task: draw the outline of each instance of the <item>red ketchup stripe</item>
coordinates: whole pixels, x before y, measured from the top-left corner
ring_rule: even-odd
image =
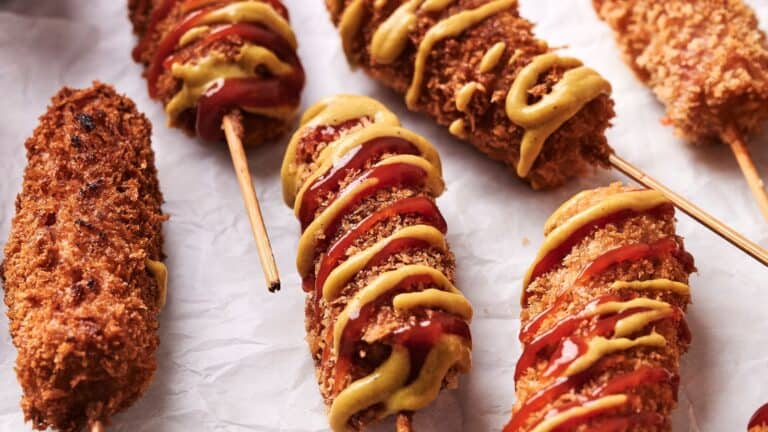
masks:
[[[538,277],[550,271],[562,263],[562,260],[571,252],[572,248],[593,232],[610,224],[616,224],[631,218],[644,214],[648,214],[657,217],[661,217],[665,215],[674,213],[674,207],[670,204],[663,204],[652,209],[643,212],[639,212],[631,210],[623,210],[597,219],[578,229],[567,238],[564,242],[544,256],[535,266],[531,274],[530,281],[534,280]],[[527,291],[524,290],[523,297],[523,305],[527,304]]]
[[[249,78],[233,78],[217,81],[198,99],[196,125],[197,133],[203,139],[212,141],[221,139],[223,135],[221,128],[222,117],[234,109],[240,107],[268,108],[278,106],[298,106],[300,97],[300,91],[303,85],[303,73],[300,77],[291,74],[292,79],[288,81],[286,77],[262,79],[257,77]]]
[[[447,230],[446,223],[433,201],[423,196],[417,196],[403,199],[395,202],[375,212],[364,219],[348,231],[329,247],[319,266],[316,279],[318,287],[322,287],[329,274],[336,268],[346,255],[347,249],[358,239],[373,228],[377,224],[397,216],[413,215],[422,219],[423,223],[433,226],[443,233]]]
[[[664,238],[653,243],[640,243],[621,246],[611,250],[603,254],[584,268],[575,281],[576,284],[582,284],[588,281],[592,277],[601,273],[613,266],[628,261],[636,261],[663,256],[677,251],[679,247],[676,241],[670,238]]]
[[[159,43],[154,53],[153,58],[148,67],[146,73],[150,97],[157,98],[157,81],[162,71],[164,59],[174,52],[181,37],[189,30],[197,25],[205,14],[213,10],[212,8],[205,9],[194,11],[184,17],[177,25],[173,27]]]
[[[419,151],[410,141],[395,137],[382,137],[370,140],[350,151],[327,172],[315,180],[307,189],[303,195],[299,215],[302,229],[306,228],[314,218],[322,198],[337,191],[340,183],[351,172],[363,169],[368,163],[378,159],[385,154],[403,154],[418,155]]]
[[[132,52],[132,55],[135,61],[139,61],[141,53],[147,50],[149,44],[152,39],[152,35],[156,32],[157,26],[161,20],[167,17],[173,6],[180,0],[164,0],[160,6],[153,10],[148,25],[144,34]]]
[[[584,283],[590,278],[600,274],[614,265],[625,261],[645,259],[662,256],[668,254],[673,254],[683,265],[687,269],[692,268],[692,259],[688,253],[681,249],[675,240],[671,238],[665,238],[650,244],[642,243],[623,246],[609,251],[599,257],[585,267],[575,281],[576,284]],[[520,330],[520,341],[527,344],[549,316],[562,305],[568,290],[558,296],[554,303],[535,316]]]
[[[295,53],[290,44],[277,34],[257,24],[243,23],[238,23],[234,24],[225,24],[217,27],[212,30],[203,38],[197,42],[200,47],[205,47],[231,36],[237,36],[256,45],[262,46],[274,52],[278,58],[283,59],[291,63],[299,63]],[[170,54],[163,60],[161,71],[169,69],[178,61],[177,54]],[[157,76],[151,81],[156,82]]]
[[[751,428],[759,426],[768,426],[768,403],[758,409],[755,413],[751,418],[748,424],[748,428]]]
[[[334,200],[348,193],[364,181],[371,179],[377,180],[374,184],[364,188],[356,192],[356,196],[343,208],[338,213],[334,219],[325,227],[323,234],[325,239],[329,239],[334,238],[339,229],[339,227],[344,215],[353,207],[372,195],[381,190],[399,185],[406,186],[415,186],[422,185],[426,182],[427,173],[421,168],[410,164],[402,163],[395,163],[371,168],[360,175],[352,182],[339,192]],[[322,244],[318,244],[317,250],[321,249]]]
[[[553,383],[529,397],[508,423],[503,432],[521,432],[534,414],[556,400],[562,395],[582,386],[592,378],[588,370],[570,377],[559,377]],[[591,392],[589,401],[606,396],[640,389],[642,386],[661,383],[669,384],[674,387],[676,394],[679,378],[664,368],[644,367],[636,370],[618,375],[603,385]]]

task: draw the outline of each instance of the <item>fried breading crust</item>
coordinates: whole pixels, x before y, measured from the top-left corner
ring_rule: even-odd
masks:
[[[525,326],[541,312],[555,304],[554,311],[544,322],[536,334],[541,335],[552,329],[556,324],[585,309],[586,305],[602,296],[617,293],[610,288],[613,282],[664,278],[685,283],[694,269],[692,259],[683,246],[683,239],[675,234],[674,212],[667,212],[662,215],[643,214],[618,221],[596,230],[574,246],[561,265],[533,280],[527,288],[527,303],[521,311],[521,328]],[[644,367],[663,368],[678,376],[680,356],[687,351],[690,336],[684,321],[661,320],[651,325],[667,340],[664,347],[639,347],[604,355],[590,371],[590,378],[584,384],[537,409],[535,413],[543,413],[588,395],[622,373],[634,371]],[[593,417],[573,431],[587,431],[597,427],[610,416],[639,413],[655,415],[660,423],[655,425],[635,425],[623,431],[671,431],[669,416],[677,401],[676,377],[671,380],[638,384],[631,390],[636,396],[622,409]],[[621,246],[643,243],[651,243],[665,238],[673,239],[680,249],[678,253],[667,253],[661,256],[622,262],[609,268],[584,283],[574,282],[586,266],[602,255]],[[534,394],[552,383],[552,378],[544,375],[550,364],[550,359],[538,358],[534,365],[523,372],[516,382],[516,402],[513,410],[514,416]],[[593,190],[570,204],[561,217],[546,228],[547,234],[576,214],[612,195],[633,189],[617,184]],[[620,293],[623,301],[639,296],[667,302],[685,312],[691,296],[660,290],[627,290]],[[541,421],[541,414],[528,419]],[[533,426],[529,421],[523,431]],[[564,300],[557,302],[560,295],[565,295]]]
[[[441,125],[447,126],[459,118],[467,118],[466,140],[490,158],[514,167],[519,159],[521,141],[524,129],[510,121],[505,110],[505,100],[512,83],[522,68],[536,56],[550,51],[546,43],[534,36],[532,23],[520,16],[517,7],[512,7],[478,23],[455,38],[450,38],[437,44],[428,59],[425,71],[424,89],[415,109],[432,117]],[[592,172],[595,166],[607,167],[607,157],[612,152],[603,133],[614,115],[613,102],[609,96],[601,95],[589,103],[548,138],[526,181],[536,188],[553,188],[561,185],[571,178]],[[476,8],[490,0],[461,0],[439,13],[417,12],[418,20],[410,34],[405,51],[397,60],[386,66],[372,60],[370,47],[374,32],[405,0],[389,0],[384,7],[377,9],[373,4],[378,0],[364,0],[366,14],[362,34],[358,35],[352,47],[354,53],[351,62],[362,67],[369,75],[403,95],[409,86],[413,75],[416,48],[428,30],[440,20],[465,10]],[[478,73],[478,66],[484,54],[499,41],[506,42],[507,47],[496,68],[492,72]],[[455,103],[457,91],[464,85],[473,81],[480,83],[486,91],[474,94],[465,113],[458,110]],[[540,91],[547,90],[559,80],[564,70],[554,68],[542,78]],[[338,25],[341,14],[337,13],[332,16],[334,22]],[[331,11],[334,0],[325,0]],[[353,0],[345,0],[345,7]]]
[[[108,422],[111,415],[131,404],[145,391],[156,368],[155,354],[158,344],[159,285],[145,264],[145,259],[162,260],[161,224],[165,219],[160,209],[162,201],[150,141],[151,125],[128,98],[119,95],[108,85],[97,83],[85,90],[63,88],[54,98],[26,146],[28,162],[21,191],[16,201],[16,211],[2,269],[11,335],[18,352],[16,371],[24,394],[21,402],[26,418],[37,429],[52,428],[63,431],[76,431],[92,421]]]
[[[768,42],[765,35],[759,28],[755,13],[741,0],[705,0],[694,2],[686,0],[593,0],[593,4],[600,17],[610,25],[627,62],[639,78],[649,86],[667,109],[667,120],[673,124],[680,135],[695,142],[718,141],[720,136],[728,127],[736,127],[739,131],[747,133],[759,131],[768,118]]]
[[[382,295],[383,300],[376,300],[376,311],[368,320],[356,349],[349,372],[343,376],[344,383],[336,382],[336,358],[328,355],[332,348],[328,343],[328,336],[341,312],[346,308],[352,298],[378,276],[410,264],[422,264],[442,272],[453,284],[455,280],[455,258],[450,249],[443,250],[433,247],[409,247],[393,254],[381,262],[359,271],[345,284],[338,297],[331,302],[319,299],[314,290],[308,291],[306,301],[306,320],[307,340],[314,360],[320,391],[326,403],[329,407],[341,391],[354,381],[370,374],[389,357],[392,334],[432,317],[438,308],[423,308],[411,310],[396,310],[392,305],[391,294]],[[357,119],[341,125],[322,125],[302,131],[295,162],[300,185],[318,168],[317,159],[327,144],[371,124],[367,120]],[[340,237],[353,229],[368,216],[402,199],[416,197],[422,197],[434,201],[433,193],[424,185],[400,185],[383,189],[363,200],[342,216],[339,228],[333,237],[324,241],[329,245],[335,243]],[[430,223],[419,215],[394,214],[373,226],[356,240],[345,252],[345,260],[398,231],[410,226]],[[361,430],[376,420],[376,405],[353,416],[348,423],[353,430]],[[379,159],[369,160],[365,166],[351,172],[340,182],[339,191],[356,180],[362,172],[372,167]],[[443,379],[443,387],[454,388],[458,385],[459,368],[455,366],[449,369]],[[315,218],[337,197],[333,195],[325,196],[315,214]],[[405,288],[403,292],[420,292],[432,286],[420,283]],[[314,262],[315,274],[327,249],[319,250]]]
[[[129,16],[135,32],[140,38],[139,47],[145,48],[135,50],[133,54],[134,60],[148,67],[152,61],[161,41],[189,12],[184,10],[184,2],[176,1],[172,6],[167,16],[157,22],[156,28],[149,28],[153,11],[162,6],[165,0],[128,0]],[[273,140],[287,133],[291,126],[290,120],[269,117],[244,111],[239,111],[244,131],[243,142],[247,145],[254,145]],[[178,64],[193,64],[210,53],[219,53],[232,62],[237,58],[241,48],[246,42],[241,36],[231,35],[210,44],[203,44],[198,39],[175,51],[175,59]],[[171,68],[164,68],[157,81],[157,98],[166,106],[183,86],[183,81],[173,76]],[[188,134],[193,136],[196,132],[196,108],[191,108],[182,113],[174,123]],[[141,38],[149,38],[149,43],[142,46]],[[219,1],[220,4],[238,2],[234,0],[229,2]],[[145,69],[144,77],[148,77]]]

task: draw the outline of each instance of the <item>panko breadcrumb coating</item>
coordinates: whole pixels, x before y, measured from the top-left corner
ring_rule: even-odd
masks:
[[[524,128],[510,120],[505,108],[508,92],[523,68],[536,57],[551,51],[545,42],[534,36],[532,23],[519,15],[517,4],[510,2],[504,9],[476,23],[457,35],[439,40],[432,48],[424,66],[424,79],[420,98],[409,108],[427,114],[443,126],[460,127],[454,134],[469,142],[490,158],[514,167],[519,163]],[[372,77],[401,94],[406,94],[413,79],[418,48],[428,32],[460,13],[473,10],[493,2],[488,0],[429,1],[416,3],[413,12],[414,18],[400,55],[389,63],[377,62],[372,53],[372,44],[377,31],[397,10],[413,0],[325,0],[334,22],[345,34],[344,14],[360,6],[364,11],[359,33],[350,36],[351,43],[346,48],[351,63],[360,66]],[[588,102],[548,137],[531,171],[524,179],[535,188],[552,188],[562,185],[570,178],[591,173],[596,166],[606,168],[608,156],[612,152],[604,133],[614,115],[613,102],[608,94],[601,94]],[[538,84],[529,93],[529,102],[533,103],[546,94],[560,81],[567,68],[554,66],[540,76]],[[469,83],[478,83],[477,89],[464,107],[456,103],[462,90]],[[489,69],[480,66],[491,47],[503,48]],[[391,36],[397,31],[389,30]]]
[[[552,240],[581,215],[622,197],[637,205],[643,199],[652,199],[650,206],[642,211],[627,212],[628,204],[592,218],[582,226],[591,228],[577,232],[559,245],[574,245],[567,249],[551,249],[565,255],[539,270],[549,255],[539,255],[528,286],[524,286],[521,339],[524,349],[516,371],[516,399],[512,419],[505,432],[529,431],[546,423],[571,431],[609,430],[634,431],[671,431],[670,412],[676,406],[680,356],[687,351],[690,339],[684,316],[690,297],[687,281],[694,268],[691,256],[685,251],[682,240],[675,232],[674,209],[656,192],[640,191],[617,184],[607,187],[583,192],[562,206],[544,227],[547,240]],[[607,347],[602,353],[597,349],[600,336]],[[641,284],[620,287],[618,281]],[[597,313],[599,307],[620,306]],[[590,356],[592,345],[597,351],[595,357]],[[557,424],[567,415],[571,419]]]
[[[455,278],[455,259],[444,238],[445,222],[433,200],[443,191],[439,157],[427,142],[417,150],[412,143],[424,140],[396,126],[393,114],[371,99],[355,96],[337,96],[309,109],[286,154],[283,166],[283,178],[287,203],[298,205],[303,230],[298,261],[312,260],[299,268],[307,294],[306,305],[307,338],[314,361],[321,393],[328,407],[331,429],[337,432],[358,431],[386,415],[400,414],[399,423],[408,431],[409,412],[419,410],[433,401],[443,387],[452,388],[458,386],[458,374],[469,369],[471,343],[468,321],[471,317],[471,305],[453,285]],[[325,284],[343,269],[356,264],[355,270],[336,283],[335,294],[326,295]],[[409,308],[398,303],[409,296],[439,295],[443,302],[425,302],[423,298]],[[431,165],[435,183],[414,178],[426,165]],[[409,275],[386,290],[380,290],[383,281],[401,274]],[[344,316],[350,317],[337,344],[332,335]],[[339,222],[323,222],[329,231],[315,229],[314,223],[334,214]],[[353,138],[377,130],[385,132],[358,141]],[[378,374],[377,369],[397,365],[398,371]],[[313,237],[317,242],[311,249],[302,249],[302,244]],[[367,193],[355,188],[376,179]],[[329,166],[329,154],[345,149]],[[335,205],[351,198],[349,204],[337,211]],[[388,181],[387,173],[395,173],[396,181]],[[403,351],[411,361],[402,360]],[[336,257],[328,267],[329,257]],[[312,190],[323,190],[318,196]]]
[[[221,120],[224,115],[237,111],[244,127],[244,144],[254,145],[277,138],[288,131],[296,113],[305,79],[303,68],[297,56],[295,36],[288,26],[288,9],[278,0],[262,0],[258,2],[238,0],[191,1],[171,0],[128,0],[129,17],[140,40],[133,51],[133,59],[144,65],[150,96],[162,102],[167,111],[169,124],[208,140],[223,139]],[[267,10],[244,10],[256,6],[266,6]],[[196,17],[204,22],[187,26]]]
[[[36,428],[75,432],[94,421],[109,422],[110,417],[136,400],[147,389],[156,368],[155,353],[158,346],[158,316],[163,295],[155,276],[149,271],[146,260],[162,260],[161,226],[165,218],[161,211],[162,200],[150,142],[151,125],[130,99],[117,94],[111,86],[95,82],[92,88],[80,90],[64,88],[55,96],[32,136],[26,142],[28,161],[2,268],[11,335],[18,352],[16,371],[23,390],[22,407],[26,418]]]
[[[741,0],[664,0],[593,0],[593,4],[600,17],[610,25],[627,62],[641,80],[649,86],[667,109],[667,121],[674,125],[680,135],[695,142],[718,141],[722,133],[732,127],[743,133],[758,132],[768,118],[768,42],[765,34],[759,28],[755,13]]]

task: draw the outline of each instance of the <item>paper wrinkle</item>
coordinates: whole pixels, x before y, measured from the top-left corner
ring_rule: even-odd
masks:
[[[124,1],[63,0],[52,2],[12,0],[0,3],[0,87],[3,97],[0,141],[0,243],[6,241],[25,164],[24,143],[53,94],[63,85],[86,86],[94,79],[110,82],[133,99],[153,123],[153,144],[169,221],[164,228],[166,261],[170,271],[169,299],[162,314],[156,378],[143,398],[115,418],[110,431],[278,431],[307,432],[328,430],[324,407],[317,388],[313,366],[304,338],[304,297],[294,263],[300,228],[291,210],[282,203],[278,174],[286,140],[248,150],[249,160],[281,274],[283,289],[279,294],[267,294],[245,211],[226,146],[200,142],[168,127],[161,105],[148,99],[140,68],[129,56],[135,41],[127,20]],[[498,431],[507,422],[514,399],[513,371],[521,350],[518,342],[520,282],[541,244],[544,219],[561,203],[579,190],[627,179],[608,171],[575,181],[556,191],[536,192],[512,177],[510,169],[490,161],[422,115],[406,112],[402,98],[348,67],[337,35],[320,0],[287,0],[308,78],[302,104],[304,109],[323,97],[338,93],[361,93],[378,98],[398,114],[404,126],[426,137],[439,147],[448,191],[437,201],[449,225],[448,240],[457,258],[457,285],[474,304],[476,314],[472,324],[474,370],[460,379],[460,389],[447,392],[414,419],[419,432]],[[674,412],[675,430],[708,431],[741,430],[755,409],[768,399],[768,324],[763,307],[768,303],[767,270],[680,213],[679,229],[700,270],[691,280],[694,302],[688,315],[694,343],[682,362],[680,408]],[[537,34],[601,72],[612,82],[618,115],[608,137],[617,152],[763,246],[768,246],[768,232],[727,146],[690,147],[659,123],[664,110],[623,63],[607,26],[597,20],[589,1],[521,0],[522,14],[537,23]],[[16,354],[9,338],[4,305],[0,329],[0,431],[28,430],[19,407],[20,390],[13,369]],[[753,139],[751,149],[759,169],[768,174],[768,138]],[[750,0],[763,24],[768,29],[768,3]],[[393,431],[392,420],[371,430]]]

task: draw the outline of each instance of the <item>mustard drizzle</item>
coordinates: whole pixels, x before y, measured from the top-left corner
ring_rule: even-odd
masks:
[[[202,94],[220,79],[251,77],[257,76],[256,67],[263,66],[277,76],[293,73],[293,66],[281,61],[274,52],[264,47],[245,42],[235,58],[231,60],[221,53],[211,52],[203,57],[184,64],[174,63],[171,68],[171,76],[182,81],[182,87],[169,101],[165,107],[169,124],[173,124],[182,112],[195,106]],[[198,24],[185,32],[178,41],[178,48],[192,43],[211,31],[211,25],[219,24],[246,22],[260,24],[273,31],[287,41],[294,50],[297,46],[296,37],[287,21],[268,3],[249,1],[243,1],[225,5],[211,11],[200,17]],[[279,107],[261,108],[244,106],[243,110],[251,113],[279,119],[287,119],[293,116],[295,107]]]
[[[563,373],[566,378],[585,372],[604,356],[638,347],[655,347],[660,348],[666,346],[667,340],[653,328],[646,334],[631,337],[655,322],[671,317],[675,312],[675,307],[664,301],[643,297],[636,297],[626,301],[610,301],[590,306],[579,314],[586,318],[618,314],[629,310],[642,309],[615,322],[613,334],[609,337],[597,336],[588,341],[586,350],[571,362]],[[550,251],[558,247],[571,234],[595,220],[622,210],[644,211],[668,202],[665,197],[656,191],[645,190],[619,193],[611,195],[580,212],[561,221],[580,201],[587,199],[589,191],[582,192],[569,199],[552,214],[545,224],[546,240],[540,251],[536,262]],[[539,432],[551,431],[572,418],[584,416],[592,412],[622,406],[628,402],[628,396],[624,394],[616,394],[591,401],[543,419],[531,430]],[[689,295],[691,289],[684,283],[661,278],[657,279],[613,282],[610,288],[614,290],[645,290],[666,291],[681,295]],[[529,270],[524,280],[524,291],[529,282],[531,272],[536,263]]]
[[[391,155],[377,162],[375,167],[400,162],[418,166],[427,172],[427,185],[434,197],[442,193],[443,185],[439,157],[431,144],[419,136],[399,127],[398,118],[379,103],[366,97],[343,95],[322,101],[308,110],[302,118],[302,126],[291,139],[281,169],[284,197],[298,214],[303,196],[310,184],[320,177],[351,151],[378,137],[392,136],[407,140],[419,151],[419,155],[403,154]],[[410,358],[407,348],[395,344],[389,358],[370,375],[354,381],[334,398],[329,414],[329,420],[333,431],[346,431],[350,416],[379,403],[382,408],[375,414],[379,418],[401,411],[415,411],[427,405],[437,396],[446,374],[452,367],[462,372],[470,368],[470,343],[457,335],[444,334],[432,347],[417,378],[405,386],[411,371]],[[327,348],[336,356],[346,325],[359,314],[361,309],[412,276],[425,276],[432,282],[421,291],[401,293],[393,297],[392,305],[396,311],[406,311],[417,308],[434,308],[444,310],[468,321],[472,316],[472,308],[468,301],[443,273],[432,267],[412,263],[381,274],[358,291],[349,301],[333,325],[333,345]],[[323,301],[330,304],[338,297],[346,284],[380,251],[394,240],[407,238],[424,241],[431,247],[447,251],[444,234],[430,225],[412,225],[401,228],[387,237],[347,258],[329,273],[322,287]],[[332,203],[320,212],[305,230],[300,239],[297,263],[300,273],[304,278],[314,272],[314,259],[317,242],[328,223],[338,217],[358,191],[375,185],[376,179],[370,178],[353,187],[343,189]],[[326,146],[312,163],[315,171],[303,178],[301,173],[310,167],[300,167],[296,157],[302,138],[317,127],[336,125],[359,118],[365,119],[361,125],[350,130]]]
[[[546,53],[536,57],[517,75],[507,96],[506,111],[509,120],[525,129],[521,143],[519,159],[516,168],[516,173],[523,178],[528,176],[547,139],[568,120],[578,113],[585,105],[602,94],[608,94],[611,90],[610,84],[595,71],[585,67],[577,60],[567,57],[560,57],[553,53]],[[456,37],[478,23],[504,10],[516,6],[516,0],[494,0],[477,7],[457,13],[440,21],[429,29],[417,47],[413,77],[406,94],[406,105],[414,110],[422,92],[427,61],[435,45],[447,38]],[[419,11],[431,12],[440,11],[452,4],[454,0],[407,0],[398,7],[375,31],[369,48],[372,60],[381,65],[391,64],[402,55],[408,42],[408,37],[415,27]],[[363,0],[355,0],[343,12],[339,27],[345,52],[350,60],[353,56],[352,45],[361,28],[364,11]],[[551,91],[535,104],[528,106],[528,91],[537,84],[538,77],[553,67],[561,67],[569,69]],[[478,66],[478,73],[490,73],[498,64],[507,48],[503,40],[493,45],[483,56]],[[455,136],[466,139],[465,122],[457,119],[450,124],[449,131]],[[523,51],[516,49],[510,57],[508,64],[515,63]],[[380,10],[387,2],[377,0],[374,7]],[[341,7],[341,2],[334,2],[331,11],[338,11]]]

